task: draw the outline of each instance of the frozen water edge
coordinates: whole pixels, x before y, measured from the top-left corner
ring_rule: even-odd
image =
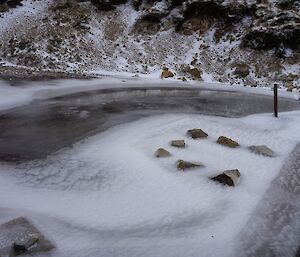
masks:
[[[196,115],[175,114],[155,116],[112,128],[104,133],[85,140],[75,145],[73,149],[65,150],[43,162],[32,163],[24,166],[0,166],[0,201],[3,209],[1,221],[15,215],[25,215],[33,219],[57,244],[58,249],[55,256],[196,256],[203,252],[207,256],[231,256],[239,234],[272,181],[277,175],[284,160],[299,140],[299,112],[283,113],[279,119],[274,119],[269,115],[255,115],[244,118],[234,119]],[[244,146],[255,144],[267,144],[279,155],[274,159],[267,158],[250,153],[246,148],[236,149],[228,149],[213,143],[219,135],[227,135],[237,140]],[[209,181],[208,177],[229,168],[239,168],[242,174],[241,185],[233,189],[220,186]],[[168,142],[173,139],[184,138],[186,130],[195,127],[200,127],[209,133],[210,139],[203,141],[194,141],[187,138],[187,150],[169,149]],[[174,163],[179,158],[203,162],[207,168],[182,174],[177,172]],[[153,151],[162,146],[172,151],[173,157],[162,160],[153,159]]]
[[[35,100],[42,99],[47,99],[55,97],[63,96],[81,92],[86,92],[104,89],[129,88],[147,87],[160,88],[173,88],[198,89],[219,91],[238,92],[246,94],[253,94],[271,96],[273,93],[270,88],[251,88],[240,86],[231,86],[227,84],[199,82],[190,83],[171,80],[162,80],[155,77],[133,78],[126,76],[120,77],[116,76],[107,77],[100,79],[78,80],[74,79],[64,80],[40,81],[35,81],[23,83],[11,81],[6,81],[0,80],[0,110],[5,110],[30,103]],[[300,99],[299,93],[295,92],[288,92],[279,90],[279,97],[298,100]]]

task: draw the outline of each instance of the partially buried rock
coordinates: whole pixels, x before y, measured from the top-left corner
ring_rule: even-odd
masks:
[[[174,74],[170,71],[171,70],[165,69],[162,71],[161,78],[167,78],[174,77]]]
[[[210,178],[213,180],[225,185],[230,186],[236,186],[239,182],[241,174],[240,173],[238,169],[234,169],[236,170],[229,170],[225,171],[221,174],[216,176],[217,177]]]
[[[202,129],[190,129],[192,130],[188,130],[187,133],[188,136],[193,138],[194,139],[203,138],[207,138],[208,136],[207,132],[206,134]]]
[[[217,143],[228,147],[233,148],[239,147],[239,143],[238,143],[235,141],[231,139],[224,136],[220,136],[217,141]]]
[[[24,254],[27,256],[35,256],[36,253],[41,253],[38,255],[44,255],[48,251],[54,248],[54,245],[39,231],[35,228],[33,224],[29,222],[26,218],[22,217],[12,220],[0,225],[0,236],[1,240],[0,247],[0,256],[16,256]]]
[[[195,168],[204,167],[204,165],[197,163],[188,162],[183,160],[178,160],[177,162],[177,166],[178,170],[183,170]]]
[[[185,148],[185,141],[183,140],[174,140],[172,141],[171,142],[171,146],[179,148]]]
[[[201,75],[202,73],[200,69],[196,68],[191,68],[193,69],[189,69],[188,71],[193,77],[197,79],[201,79]]]
[[[15,250],[24,251],[28,251],[32,246],[38,242],[39,238],[40,237],[36,234],[34,233],[30,233],[28,232],[18,236],[16,239],[14,243],[14,248]]]
[[[265,145],[254,145],[249,147],[250,151],[254,152],[254,153],[269,157],[274,157],[274,153],[272,149],[271,149]]]
[[[169,151],[168,151],[163,148],[159,148],[155,153],[155,155],[157,158],[166,157],[170,156],[171,155]]]

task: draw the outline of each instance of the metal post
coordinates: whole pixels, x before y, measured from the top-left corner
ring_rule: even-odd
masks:
[[[274,115],[277,119],[278,115],[278,85],[276,84],[274,84]]]

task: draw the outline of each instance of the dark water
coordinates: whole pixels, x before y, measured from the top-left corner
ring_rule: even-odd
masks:
[[[259,113],[272,112],[273,104],[273,97],[236,93],[238,92],[212,91],[196,89],[148,88],[120,89],[107,89],[74,94],[45,100],[39,100],[27,105],[19,107],[0,113],[0,161],[22,161],[42,158],[62,148],[71,146],[76,142],[87,137],[106,130],[113,126],[156,114],[171,113],[188,113],[212,115],[227,117],[239,117]],[[280,111],[287,111],[300,109],[300,101],[285,99],[280,99]]]

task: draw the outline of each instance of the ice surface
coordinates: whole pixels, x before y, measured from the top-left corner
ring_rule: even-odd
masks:
[[[29,103],[37,99],[46,99],[80,92],[91,91],[99,89],[118,88],[153,87],[189,88],[193,88],[197,87],[201,89],[228,91],[267,95],[271,95],[274,93],[268,88],[248,88],[241,86],[229,86],[226,84],[217,83],[197,82],[191,83],[168,80],[163,80],[159,79],[155,76],[144,76],[140,78],[133,78],[126,73],[117,75],[114,72],[106,74],[109,76],[101,79],[79,80],[74,79],[62,80],[26,82],[6,81],[0,80],[0,110],[6,110],[11,108]],[[299,100],[300,96],[298,92],[288,92],[279,90],[279,97],[294,99]],[[206,76],[210,77],[207,73]]]
[[[78,143],[71,149],[63,150],[43,161],[37,161],[16,165],[0,165],[0,202],[3,209],[0,222],[12,216],[21,214],[30,217],[58,245],[54,256],[159,256],[170,257],[181,256],[198,257],[200,252],[207,256],[232,256],[232,252],[238,241],[236,237],[244,226],[272,181],[278,174],[283,162],[300,138],[299,132],[300,126],[299,118],[300,112],[283,113],[279,119],[274,119],[270,114],[256,115],[238,119],[233,119],[196,115],[173,114],[155,116],[112,128],[105,132]],[[222,171],[237,168],[242,173],[241,182],[236,188],[228,188],[210,181],[209,177],[217,174]],[[178,159],[204,163],[206,168],[183,173],[176,170],[175,163]],[[276,158],[268,158],[251,153],[246,147],[255,144],[266,144],[276,152]],[[229,149],[214,143],[220,135],[228,136],[238,141],[243,146],[238,149]],[[209,139],[197,140],[186,138],[186,131],[192,128],[201,128],[209,134]],[[171,152],[172,157],[164,159],[154,158],[154,151],[162,146]],[[177,138],[185,138],[187,149],[170,148],[169,142]]]

